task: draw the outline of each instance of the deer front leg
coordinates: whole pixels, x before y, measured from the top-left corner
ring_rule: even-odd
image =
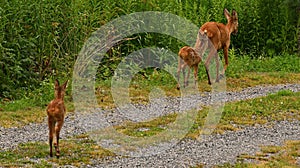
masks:
[[[184,80],[184,87],[187,87],[189,82],[188,81],[190,74],[190,69],[192,68],[188,67],[188,73]]]
[[[181,67],[182,61],[180,57],[178,57],[178,63],[177,76],[177,88],[179,91],[180,87],[180,73],[182,69]]]
[[[180,87],[180,73],[181,69],[182,68],[178,68],[177,73],[177,88],[179,91]],[[180,67],[180,65],[178,66]]]
[[[194,65],[194,89],[198,88],[197,87],[198,77],[198,65]]]
[[[179,91],[180,87],[180,73],[182,70],[183,75],[183,79],[185,79],[185,68],[187,64],[183,62],[181,58],[177,58],[179,59],[178,62],[177,77],[177,88]]]

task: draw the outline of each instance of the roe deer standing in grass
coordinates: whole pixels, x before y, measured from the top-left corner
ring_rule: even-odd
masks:
[[[177,89],[180,89],[180,85],[179,81],[180,75],[180,71],[184,72],[183,73],[184,83],[184,87],[188,86],[188,80],[190,73],[190,69],[193,68],[194,68],[194,88],[196,88],[196,84],[198,79],[198,66],[201,61],[202,60],[200,56],[193,48],[188,46],[185,46],[181,48],[178,54],[178,65],[177,76],[177,80],[178,84],[177,85]],[[185,69],[187,65],[188,67],[188,74],[189,75],[185,76]]]
[[[52,100],[49,104],[46,111],[47,111],[48,118],[49,136],[50,153],[50,157],[54,156],[53,155],[52,150],[53,137],[57,137],[55,138],[54,139],[54,145],[56,152],[56,156],[58,159],[60,154],[59,145],[59,136],[61,129],[63,125],[66,112],[66,108],[64,104],[64,100],[65,90],[67,86],[68,80],[62,85],[60,87],[58,79],[55,82],[55,99]]]
[[[213,46],[214,46],[215,50],[211,49],[205,62],[206,74],[207,72],[208,79],[208,83],[211,84],[211,79],[209,73],[209,65],[212,58],[213,57],[215,57],[216,61],[216,82],[219,82],[219,60],[216,54],[218,50],[223,49],[225,62],[225,65],[221,75],[224,75],[227,67],[228,65],[228,51],[230,44],[230,37],[231,33],[237,34],[238,30],[238,18],[237,13],[234,9],[231,16],[227,9],[224,9],[224,14],[228,22],[225,26],[223,23],[211,22],[207,22],[201,26],[201,27],[198,33],[197,41],[195,45],[195,49],[198,53],[200,49],[200,47],[205,44],[203,44],[203,40],[204,36],[207,36]]]

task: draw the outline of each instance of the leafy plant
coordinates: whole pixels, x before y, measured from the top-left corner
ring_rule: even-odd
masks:
[[[273,56],[277,55],[288,56],[284,53],[293,54],[297,51],[297,40],[299,40],[299,0],[287,0],[283,1],[259,0],[250,1],[246,0],[237,1],[221,0],[207,0],[203,1],[181,0],[166,2],[162,0],[137,1],[131,0],[118,2],[90,0],[85,1],[79,0],[75,2],[58,0],[41,2],[37,0],[28,1],[4,0],[0,2],[0,78],[1,82],[0,89],[0,98],[12,100],[28,97],[29,92],[40,87],[40,83],[58,78],[67,78],[71,76],[77,56],[82,46],[92,33],[105,24],[120,16],[135,12],[150,11],[162,11],[178,15],[187,19],[199,26],[208,21],[226,22],[223,11],[226,6],[229,10],[236,9],[239,17],[239,31],[237,36],[232,36],[232,47],[236,50],[235,55],[249,55],[256,58]],[[135,35],[128,40],[114,46],[105,56],[99,66],[97,76],[98,80],[106,80],[110,78],[122,58],[133,52],[142,48],[154,46],[168,49],[176,53],[184,44],[176,39],[163,35],[149,32]]]

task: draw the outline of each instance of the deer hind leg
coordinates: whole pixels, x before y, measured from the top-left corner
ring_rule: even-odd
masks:
[[[52,147],[53,143],[53,135],[55,131],[55,123],[49,119],[48,120],[49,134],[49,145],[50,149],[49,154],[50,152],[50,157],[53,157]]]
[[[214,82],[219,82],[220,78],[219,71],[220,64],[219,66],[219,58],[216,53],[214,56],[215,57],[216,65],[216,81]]]
[[[229,63],[228,58],[228,47],[227,47],[223,49],[224,54],[225,64],[223,70],[221,74],[221,77],[224,77],[225,76],[225,72],[227,68]]]
[[[63,125],[63,119],[62,121],[58,121],[56,128],[55,126],[56,141],[55,147],[56,151],[56,156],[58,159],[60,155],[59,144],[59,137],[61,129]]]
[[[210,49],[210,50],[204,65],[205,65],[205,67],[208,79],[208,84],[211,85],[212,83],[211,84],[210,70],[209,71],[210,66],[209,68],[211,62],[212,56],[213,58],[215,54],[215,50],[214,49]]]

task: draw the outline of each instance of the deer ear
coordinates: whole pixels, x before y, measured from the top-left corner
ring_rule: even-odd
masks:
[[[57,78],[55,81],[55,87],[59,87],[59,82]]]
[[[237,13],[234,9],[232,12],[232,16],[236,18],[237,18]]]
[[[67,79],[64,84],[61,86],[65,89],[67,87],[68,81]]]
[[[230,14],[226,8],[224,10],[224,14],[227,20],[229,20],[231,18]]]

